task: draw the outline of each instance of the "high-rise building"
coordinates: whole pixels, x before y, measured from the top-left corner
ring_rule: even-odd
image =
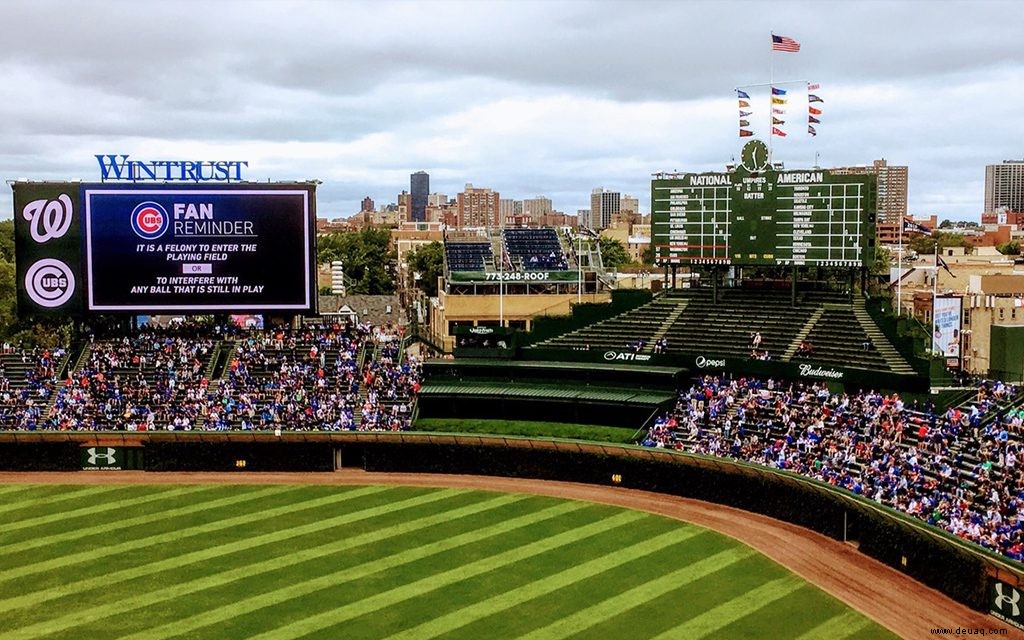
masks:
[[[636,214],[639,214],[639,199],[627,194],[622,196],[620,200],[620,212],[628,212]]]
[[[458,194],[458,227],[488,227],[495,228],[500,227],[500,220],[499,193],[487,188],[476,188],[471,184],[466,184],[464,191]]]
[[[499,202],[499,212],[502,219],[507,219],[513,217],[517,217],[523,215],[523,201],[503,198]]]
[[[368,196],[362,200],[361,207],[361,212],[373,212],[375,209],[375,204],[373,200]]]
[[[523,215],[527,217],[531,222],[535,223],[542,218],[551,214],[553,210],[552,203],[550,199],[543,196],[538,196],[535,198],[523,200]]]
[[[432,193],[428,195],[427,202],[427,206],[441,207],[447,205],[449,202],[448,196],[444,194],[436,193]]]
[[[889,166],[884,158],[873,162],[871,166],[865,166],[837,167],[830,170],[833,174],[842,175],[876,175],[877,197],[876,205],[877,223],[881,225],[896,225],[903,218],[907,217],[908,185],[908,166]]]
[[[576,224],[577,222],[577,227],[592,228],[591,219],[591,209],[577,209],[577,216]]]
[[[985,171],[984,213],[993,214],[1001,209],[1008,212],[1024,212],[1024,160],[1006,160],[999,164],[986,166]]]
[[[428,195],[430,191],[429,186],[429,175],[423,171],[419,171],[410,175],[410,187],[411,201],[410,220],[415,221],[424,221],[426,218],[426,211]]]
[[[612,217],[620,211],[620,201],[621,197],[619,192],[606,191],[602,188],[596,188],[592,191],[591,200],[591,208],[590,219],[594,229],[603,229],[609,227],[612,221]]]

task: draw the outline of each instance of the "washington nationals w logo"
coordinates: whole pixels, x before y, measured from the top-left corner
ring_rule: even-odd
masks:
[[[55,202],[44,199],[36,200],[27,204],[23,210],[22,215],[30,224],[30,234],[36,242],[42,244],[51,239],[62,237],[69,229],[72,223],[73,209],[71,198],[65,194],[60,194]]]

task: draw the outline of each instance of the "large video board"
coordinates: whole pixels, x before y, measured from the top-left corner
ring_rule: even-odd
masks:
[[[31,183],[15,185],[18,255],[19,308],[27,313],[80,311],[154,313],[306,311],[315,310],[315,186],[303,183],[216,185],[158,185]],[[49,228],[51,237],[63,230],[59,252],[45,235]],[[48,276],[41,279],[31,267],[41,263]]]
[[[658,264],[712,264],[861,267],[872,262],[874,251],[876,194],[874,177],[866,175],[832,175],[826,170],[775,171],[745,155],[748,166],[740,166],[730,173],[678,174],[652,179],[652,241]]]

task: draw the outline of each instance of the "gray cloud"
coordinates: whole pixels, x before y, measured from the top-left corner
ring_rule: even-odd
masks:
[[[781,31],[802,41],[802,53],[774,55],[774,78],[821,81],[826,102],[819,137],[805,139],[797,110],[790,113],[792,136],[776,144],[777,156],[792,166],[811,164],[818,153],[823,165],[868,163],[879,156],[910,167],[911,211],[963,219],[980,213],[983,165],[1020,155],[1024,130],[1017,113],[1024,91],[1024,65],[1016,51],[1024,21],[1015,3],[837,2],[751,2],[457,2],[445,3],[293,2],[53,2],[6,3],[4,39],[0,40],[0,81],[7,91],[0,105],[0,174],[7,178],[96,178],[93,153],[130,153],[137,156],[248,158],[253,179],[322,177],[321,212],[334,216],[351,214],[364,194],[384,203],[408,186],[408,172],[429,170],[435,190],[453,194],[467,182],[492,187],[511,197],[552,196],[556,207],[569,212],[588,206],[590,188],[603,185],[646,198],[650,172],[720,169],[739,149],[732,87],[768,81],[768,31]],[[10,192],[0,190],[0,215],[10,215]]]

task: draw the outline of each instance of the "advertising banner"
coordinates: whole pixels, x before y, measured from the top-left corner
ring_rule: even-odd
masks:
[[[933,352],[940,354],[948,358],[960,358],[960,345],[962,306],[962,297],[936,297],[934,301],[933,314],[934,319]]]
[[[516,271],[494,272],[464,272],[452,271],[449,275],[449,282],[475,282],[479,283],[504,281],[518,283],[522,282],[529,283],[560,282],[577,283],[579,273],[575,270],[564,270],[562,271]]]
[[[1024,629],[1024,603],[1021,591],[1011,585],[990,577],[989,582],[989,610],[992,615],[1019,628]]]

